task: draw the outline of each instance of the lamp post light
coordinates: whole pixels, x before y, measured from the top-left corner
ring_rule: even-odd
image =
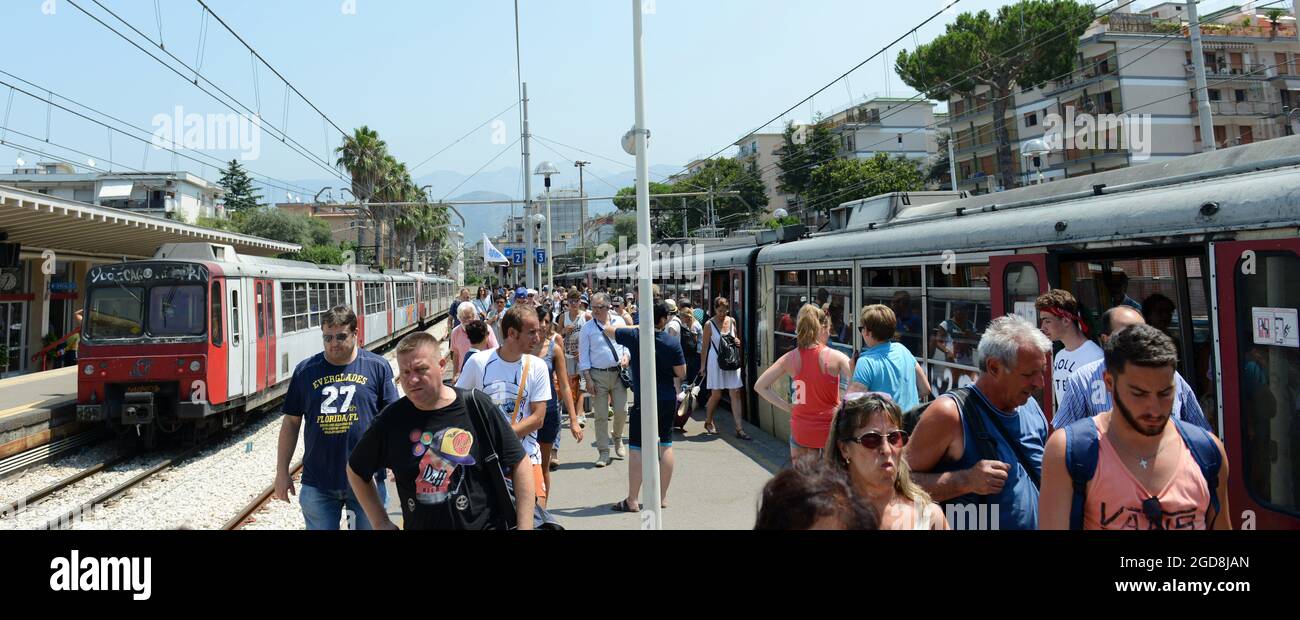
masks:
[[[546,260],[548,276],[548,290],[554,290],[553,273],[553,248],[551,206],[550,199],[551,177],[560,173],[558,169],[552,162],[544,161],[537,166],[534,174],[543,176],[546,196],[546,212],[545,216],[546,228]]]

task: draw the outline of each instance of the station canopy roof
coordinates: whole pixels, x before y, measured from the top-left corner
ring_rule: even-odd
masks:
[[[69,253],[110,257],[151,258],[162,244],[184,242],[209,242],[230,245],[239,253],[256,256],[271,256],[301,250],[299,245],[191,225],[176,221],[64,199],[0,185],[0,231],[7,233],[7,241],[32,248],[47,249]]]

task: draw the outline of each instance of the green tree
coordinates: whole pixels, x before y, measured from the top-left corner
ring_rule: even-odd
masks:
[[[979,87],[988,87],[992,105],[997,171],[1000,185],[1007,189],[1016,186],[1010,136],[1006,117],[1015,85],[1038,86],[1073,69],[1079,37],[1094,19],[1094,7],[1071,0],[1022,0],[998,9],[996,18],[987,11],[960,14],[954,23],[948,25],[944,34],[910,52],[901,50],[894,68],[904,82],[932,99],[948,100],[952,95],[971,96]]]
[[[893,158],[884,153],[878,153],[870,159],[839,159],[818,167],[814,172],[807,193],[807,208],[825,213],[842,203],[887,193],[918,191],[923,189],[923,176],[916,163],[900,156]]]
[[[380,184],[386,179],[391,158],[388,154],[386,143],[378,137],[378,133],[364,125],[354,130],[353,135],[345,136],[342,145],[335,150],[338,157],[335,165],[351,176],[351,191],[358,201],[373,201]],[[368,207],[365,214],[373,225],[376,245],[381,245],[380,216],[379,207]]]
[[[243,212],[258,208],[262,201],[262,196],[256,192],[251,179],[238,161],[232,159],[224,170],[218,184],[224,191],[224,203],[226,211],[231,214]]]
[[[783,144],[778,151],[778,166],[781,171],[778,175],[778,190],[803,197],[812,183],[812,174],[816,168],[837,158],[840,150],[839,137],[833,133],[829,124],[817,121],[810,128],[802,129],[795,127],[793,123],[788,123],[783,133]],[[796,139],[801,132],[805,137],[801,140]]]
[[[637,216],[634,214],[621,213],[614,216],[614,228],[616,237],[627,239],[627,244],[630,246],[637,243]]]
[[[302,215],[298,215],[275,208],[268,207],[257,209],[247,213],[237,231],[241,233],[293,244],[307,245],[312,218]]]
[[[342,265],[344,259],[343,250],[340,246],[331,244],[327,245],[320,245],[312,244],[304,247],[302,251],[283,255],[280,257],[309,262],[321,265]]]
[[[619,211],[627,213],[635,213],[637,208],[636,199],[636,186],[631,186],[622,188],[616,193],[616,197],[613,201]],[[678,191],[675,185],[656,182],[649,182],[649,192],[651,195],[671,193]]]

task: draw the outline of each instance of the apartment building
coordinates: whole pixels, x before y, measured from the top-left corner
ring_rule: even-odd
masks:
[[[920,161],[928,159],[937,152],[937,144],[935,111],[936,102],[915,98],[877,97],[868,97],[861,103],[852,105],[827,117],[824,121],[830,124],[833,132],[840,137],[840,156],[847,158],[869,159],[882,152],[894,156],[901,156]]]
[[[1202,137],[1198,122],[1194,72],[1183,3],[1161,3],[1137,12],[1115,12],[1093,23],[1080,39],[1075,71],[1039,88],[1016,88],[1006,111],[1017,186],[1164,160],[1204,151],[1210,139],[1220,148],[1293,134],[1289,115],[1300,101],[1300,76],[1296,71],[1296,56],[1300,51],[1295,19],[1289,12],[1275,22],[1244,4],[1201,16],[1207,86],[1215,135]],[[954,134],[959,189],[982,193],[997,190],[992,95],[987,87],[970,95],[950,98],[947,126]],[[1051,153],[1027,153],[1026,143],[1043,138]]]
[[[735,143],[740,148],[737,157],[744,167],[755,166],[764,185],[768,199],[767,210],[773,212],[782,209],[794,212],[796,196],[779,191],[781,170],[778,165],[781,150],[784,145],[784,132],[763,132],[748,135]],[[794,139],[798,142],[803,142],[808,125],[797,124]],[[701,179],[701,183],[707,183],[707,179]]]
[[[224,215],[224,207],[220,201],[224,193],[220,187],[188,172],[146,172],[122,173],[78,172],[74,166],[59,162],[39,162],[35,166],[17,167],[9,174],[0,174],[0,184],[68,200],[192,223],[200,217],[220,217]]]

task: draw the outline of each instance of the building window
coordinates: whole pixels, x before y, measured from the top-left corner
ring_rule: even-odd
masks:
[[[1247,99],[1246,90],[1242,89],[1236,89],[1234,92],[1236,102],[1245,102]]]
[[[1025,126],[1029,127],[1038,126],[1037,112],[1032,112],[1025,115]]]
[[[1221,92],[1217,89],[1208,89],[1209,99],[1211,101],[1221,101]]]

